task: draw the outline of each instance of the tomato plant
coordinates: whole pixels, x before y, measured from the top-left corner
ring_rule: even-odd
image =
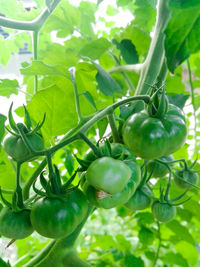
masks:
[[[199,234],[199,177],[200,163],[198,156],[200,147],[199,136],[199,80],[200,76],[199,57],[200,40],[199,13],[200,1],[162,0],[118,0],[112,2],[99,0],[72,1],[68,0],[34,1],[30,6],[22,0],[19,6],[12,0],[2,0],[0,8],[0,95],[0,218],[1,252],[0,265],[20,267],[67,266],[85,267],[94,266],[199,266],[200,260],[198,249],[200,245]]]

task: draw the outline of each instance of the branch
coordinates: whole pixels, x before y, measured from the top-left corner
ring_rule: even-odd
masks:
[[[131,64],[129,65],[122,65],[113,67],[109,70],[107,71],[110,73],[118,72],[122,72],[126,71],[127,72],[131,72],[139,74],[141,71],[143,67],[143,64]]]
[[[160,72],[162,64],[165,59],[165,53],[164,46],[165,34],[164,32],[167,26],[168,22],[170,18],[170,11],[168,6],[169,0],[158,0],[157,13],[156,23],[155,28],[154,35],[152,39],[148,53],[146,59],[144,63],[144,66],[141,72],[140,78],[138,83],[135,95],[143,94],[147,93],[147,92],[149,88],[149,84],[154,85],[156,79]]]
[[[15,29],[27,31],[39,31],[53,11],[59,3],[62,0],[54,0],[53,4],[52,2],[51,10],[50,10],[47,8],[45,8],[39,16],[35,19],[31,21],[19,21],[3,17],[0,16],[0,26]]]

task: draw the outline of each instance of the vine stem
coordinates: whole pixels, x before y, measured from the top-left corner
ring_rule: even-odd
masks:
[[[38,31],[41,29],[45,22],[48,18],[59,3],[62,0],[54,0],[51,6],[51,10],[48,9],[50,8],[45,8],[38,17],[31,21],[20,21],[7,18],[0,16],[0,26],[2,26],[8,28],[21,30],[26,31]]]
[[[118,142],[120,142],[120,138],[117,128],[114,117],[114,113],[112,111],[108,116],[108,120],[111,128],[113,137],[113,141],[117,143]]]
[[[142,70],[143,66],[143,64],[130,64],[128,65],[121,65],[113,67],[108,71],[109,73],[120,72],[126,71],[127,72],[131,72],[139,74]]]
[[[189,77],[190,91],[192,102],[193,111],[194,123],[194,136],[195,144],[194,153],[197,153],[198,156],[198,152],[197,135],[197,121],[196,117],[195,102],[194,88],[193,84],[192,77],[191,69],[189,59],[187,61],[188,75]]]
[[[146,59],[144,63],[136,90],[135,94],[138,95],[147,93],[148,90],[150,86],[149,85],[153,85],[155,82],[160,72],[163,63],[165,59],[165,55],[164,44],[165,36],[164,32],[167,26],[170,16],[170,11],[168,6],[169,0],[158,0],[157,9],[157,13],[155,29],[154,33]]]
[[[157,220],[158,232],[158,237],[159,243],[158,241],[158,246],[155,257],[153,264],[153,267],[156,267],[157,262],[159,258],[159,254],[161,246],[162,239],[161,238],[160,224]]]

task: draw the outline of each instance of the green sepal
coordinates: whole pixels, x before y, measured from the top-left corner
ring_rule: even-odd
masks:
[[[41,123],[38,122],[36,126],[33,130],[28,133],[30,135],[39,131],[43,125],[45,121],[46,117],[46,113],[44,113],[43,119]]]
[[[34,192],[40,196],[44,197],[45,195],[46,197],[46,193],[43,191],[36,188],[35,183],[36,185],[36,179],[35,182],[33,184],[33,188]]]
[[[162,118],[164,114],[165,114],[167,110],[166,109],[166,103],[165,90],[162,90],[162,92],[161,96],[159,100],[158,108],[156,114],[155,113],[154,117],[161,118]]]
[[[83,160],[79,158],[74,154],[74,155],[76,159],[82,168],[84,172],[85,169],[86,171],[89,166],[91,162],[86,160]]]
[[[105,143],[105,147],[104,151],[103,156],[110,157],[111,157],[112,153],[112,151],[110,143],[108,139],[106,139]]]
[[[42,186],[44,190],[46,190],[48,183],[46,179],[45,180],[43,173],[46,171],[43,171],[40,175],[40,183]]]
[[[19,137],[20,135],[10,130],[6,127],[5,128],[10,134],[14,136]]]
[[[75,178],[78,171],[77,169],[75,172],[66,183],[62,185],[62,191],[66,191],[64,190],[67,189],[73,181]]]
[[[12,204],[6,200],[3,196],[2,191],[0,186],[0,196],[2,200],[2,201],[6,207],[7,206],[8,208],[12,208]]]
[[[28,111],[25,106],[26,105],[23,105],[24,109],[24,113],[25,117],[24,118],[24,122],[27,127],[28,130],[30,131],[32,127],[32,124],[30,116]]]
[[[16,124],[12,115],[12,112],[13,102],[12,102],[9,109],[8,116],[9,122],[11,129],[13,129],[14,132],[18,133],[17,125]]]
[[[60,174],[58,169],[56,165],[54,165],[55,177],[56,183],[59,189],[59,191],[61,191],[62,185]]]

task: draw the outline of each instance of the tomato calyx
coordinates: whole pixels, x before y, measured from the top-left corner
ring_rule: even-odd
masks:
[[[41,197],[54,198],[64,200],[68,197],[68,194],[78,189],[80,183],[79,181],[78,185],[74,186],[71,187],[71,184],[75,178],[78,171],[79,170],[76,170],[69,180],[66,183],[62,184],[61,177],[58,169],[56,165],[54,165],[54,171],[55,172],[51,173],[51,179],[47,180],[44,176],[45,171],[43,171],[40,175],[40,183],[42,187],[43,190],[37,188],[36,185],[36,181],[34,182],[33,187],[34,192]],[[58,188],[58,192],[56,192],[54,191],[54,187],[52,183],[52,179],[54,179],[54,184],[55,182]]]

